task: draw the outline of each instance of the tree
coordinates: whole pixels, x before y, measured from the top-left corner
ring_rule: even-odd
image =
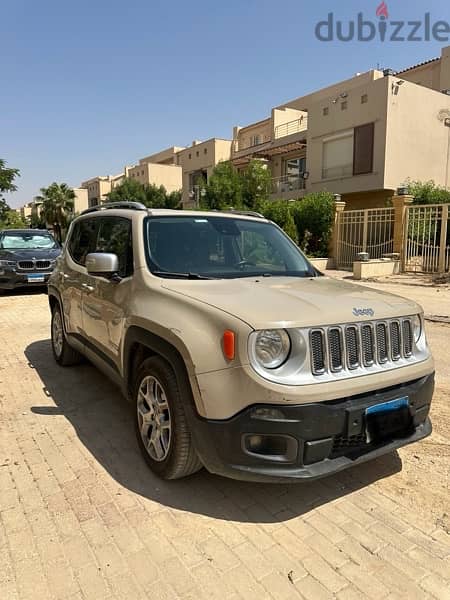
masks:
[[[182,194],[181,190],[177,190],[179,191],[174,191],[167,194],[166,201],[166,206],[164,207],[171,209],[178,209],[182,207],[181,200],[182,202]]]
[[[444,187],[439,186],[432,180],[425,182],[409,180],[407,183],[408,191],[414,198],[414,204],[427,204],[450,203],[450,191]]]
[[[10,208],[6,201],[3,197],[3,192],[13,192],[17,190],[17,186],[13,183],[16,177],[20,176],[20,170],[13,168],[7,168],[5,159],[0,159],[0,221],[2,221],[6,218],[6,214],[10,211]]]
[[[3,192],[13,192],[17,190],[17,186],[13,183],[16,177],[20,176],[20,172],[19,169],[11,168],[6,168],[6,162],[4,159],[0,159],[0,199]]]
[[[260,204],[258,208],[266,218],[274,222],[283,229],[286,234],[296,243],[298,243],[298,235],[292,212],[292,207],[290,202],[283,200],[277,200],[275,201],[266,201]]]
[[[42,201],[42,217],[48,224],[52,226],[56,237],[60,243],[62,239],[63,232],[66,228],[72,214],[73,214],[75,194],[73,190],[67,184],[63,183],[59,184],[55,182],[46,188],[41,188],[41,196],[38,196],[38,200]]]
[[[139,202],[150,208],[178,208],[181,201],[181,191],[176,191],[168,193],[163,185],[158,186],[154,184],[142,184],[134,179],[126,178],[123,182],[113,189],[107,196],[109,202],[121,202],[130,201]]]
[[[329,192],[318,192],[308,194],[301,199],[291,204],[291,208],[297,230],[299,244],[303,251],[311,256],[317,256],[324,257],[328,256],[330,242],[334,221],[334,217],[335,203],[333,194]]]
[[[16,211],[11,209],[2,214],[0,221],[0,229],[19,229],[26,228],[27,225],[21,215]]]
[[[205,187],[205,195],[201,199],[201,203],[202,207],[214,210],[222,210],[230,207],[239,208],[243,208],[243,199],[242,194],[243,192],[242,179],[237,170],[230,161],[225,161],[217,164]]]
[[[259,205],[267,200],[271,192],[271,172],[264,163],[259,160],[251,160],[247,167],[240,173],[242,184],[242,195],[244,207],[250,209],[258,209]]]
[[[146,197],[144,186],[135,179],[129,178],[125,178],[122,182],[111,191],[107,196],[109,202],[118,202],[131,201],[145,203]]]

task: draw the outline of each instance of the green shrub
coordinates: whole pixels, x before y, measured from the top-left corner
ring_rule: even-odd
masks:
[[[290,202],[282,200],[275,201],[266,201],[259,204],[259,211],[267,218],[279,225],[290,238],[296,243],[298,243],[298,236],[296,227],[293,216]]]
[[[414,197],[414,204],[429,204],[450,203],[450,191],[444,187],[439,186],[432,180],[425,182],[408,180],[407,185],[409,193]]]
[[[296,226],[299,244],[303,251],[310,256],[323,257],[327,257],[329,252],[329,246],[331,238],[334,221],[334,195],[328,192],[310,193],[303,198],[291,204],[291,208]]]

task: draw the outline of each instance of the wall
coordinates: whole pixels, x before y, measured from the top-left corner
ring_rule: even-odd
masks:
[[[238,147],[235,151],[240,151],[253,146],[252,138],[257,135],[260,136],[260,143],[264,143],[270,141],[272,138],[272,128],[271,119],[267,118],[266,120],[260,121],[239,129],[238,134]]]
[[[438,120],[438,115],[441,110],[447,111],[450,117],[450,97],[436,91],[408,82],[399,87],[396,96],[389,88],[388,115],[388,123],[386,145],[387,149],[386,160],[385,188],[394,189],[405,183],[408,178],[425,181],[434,180],[436,184],[444,186],[449,185],[449,158],[450,128],[445,126],[442,120]],[[388,78],[395,83],[398,78]]]
[[[182,168],[176,165],[154,164],[152,163],[147,165],[149,170],[149,182],[158,186],[163,185],[168,193],[181,190],[182,186]]]
[[[75,194],[74,205],[74,214],[78,214],[89,207],[88,190],[84,188],[72,188]]]
[[[432,62],[410,69],[405,72],[398,73],[398,78],[402,79],[439,91],[444,88],[440,88],[441,72],[441,65],[440,58]]]
[[[300,119],[302,117],[307,117],[307,112],[299,110],[286,107],[281,108],[276,108],[272,109],[272,130],[271,134],[273,139],[275,139],[276,128],[281,125]]]
[[[150,155],[139,160],[140,164],[148,163],[167,164],[177,164],[177,153],[185,148],[174,146],[154,154]]]
[[[307,169],[310,174],[306,184],[308,192],[325,191],[342,194],[380,189],[384,188],[385,145],[387,110],[387,98],[389,83],[388,78],[370,78],[361,76],[351,80],[351,85],[345,87],[340,84],[328,89],[327,94],[318,93],[308,100],[307,163]],[[355,176],[338,177],[331,179],[322,180],[323,146],[324,138],[374,121],[374,150],[373,173]],[[347,109],[342,111],[341,106],[343,101],[347,102]],[[363,95],[367,95],[367,103],[362,103]],[[328,108],[329,114],[324,116],[323,112],[324,108]],[[344,98],[340,97],[341,92],[348,95]]]

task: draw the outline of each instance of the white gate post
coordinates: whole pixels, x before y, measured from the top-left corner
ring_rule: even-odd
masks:
[[[448,215],[448,204],[444,204],[442,207],[441,218],[441,226],[440,245],[438,267],[438,272],[441,274],[445,272],[446,262],[446,241],[447,237]]]

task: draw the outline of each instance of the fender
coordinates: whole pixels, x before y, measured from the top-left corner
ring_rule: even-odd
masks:
[[[126,332],[123,350],[123,370],[124,386],[130,395],[133,383],[132,377],[133,363],[132,347],[134,343],[140,344],[152,352],[161,356],[172,366],[180,388],[188,389],[192,401],[191,406],[197,413],[203,409],[203,404],[194,370],[194,363],[187,364],[179,350],[170,342],[160,336],[138,326],[131,326]],[[187,349],[181,341],[182,340],[176,340],[182,345],[185,355],[190,356]]]

